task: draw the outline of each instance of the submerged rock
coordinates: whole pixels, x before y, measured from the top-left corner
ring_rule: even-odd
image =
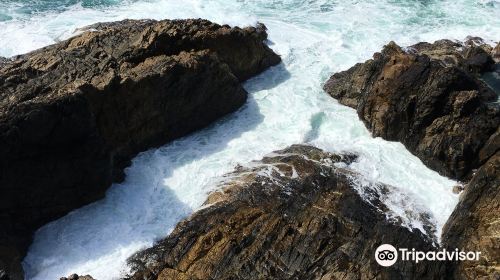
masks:
[[[17,269],[34,230],[42,225],[84,205],[102,198],[111,182],[123,180],[123,170],[137,153],[162,144],[201,128],[222,116],[236,110],[245,102],[247,93],[239,83],[280,62],[280,58],[264,44],[267,34],[263,25],[245,28],[222,26],[201,20],[127,20],[119,22],[95,24],[78,36],[13,59],[0,61],[0,265],[15,273],[14,279],[22,279]]]
[[[376,248],[383,243],[393,244],[426,251],[432,249],[432,241],[418,230],[412,231],[399,225],[397,221],[387,219],[387,209],[375,191],[363,198],[355,189],[354,182],[359,175],[342,167],[356,159],[353,155],[334,155],[309,146],[294,145],[284,150],[278,151],[267,157],[246,167],[241,166],[222,183],[221,190],[210,195],[205,206],[186,220],[178,224],[174,232],[151,248],[138,253],[128,260],[134,273],[127,279],[347,279],[440,279],[445,270],[436,262],[420,265],[410,262],[398,262],[393,266],[385,268],[377,264],[374,257]]]
[[[371,60],[358,64],[346,71],[334,74],[325,85],[324,89],[341,103],[357,109],[358,115],[374,136],[378,136],[391,141],[400,141],[428,166],[444,175],[461,180],[469,179],[473,170],[485,163],[496,149],[490,147],[490,137],[496,132],[500,122],[500,108],[496,102],[498,95],[478,78],[478,74],[492,69],[494,62],[491,56],[491,46],[481,44],[479,39],[470,38],[464,45],[443,39],[432,44],[422,43],[403,49],[392,42],[385,46],[381,53],[376,53]]]

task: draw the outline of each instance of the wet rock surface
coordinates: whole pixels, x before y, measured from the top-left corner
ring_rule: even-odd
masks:
[[[469,180],[473,170],[485,163],[494,153],[497,147],[489,139],[497,131],[500,121],[500,110],[497,103],[498,95],[478,78],[479,74],[493,69],[492,47],[481,42],[480,38],[472,38],[463,44],[445,40],[438,41],[434,43],[420,43],[404,49],[392,42],[385,46],[381,52],[375,54],[371,60],[358,64],[346,71],[334,74],[325,85],[324,89],[341,103],[356,109],[360,118],[374,135],[388,140],[401,142],[428,166],[444,175],[461,180]]]
[[[73,274],[67,277],[61,277],[60,280],[96,280],[89,275],[81,276],[80,276],[77,274]]]
[[[280,62],[280,58],[265,45],[267,34],[263,25],[241,29],[222,26],[203,20],[148,21],[124,20],[120,22],[95,24],[85,29],[82,34],[57,44],[7,60],[0,58],[0,269],[9,272],[13,280],[22,279],[19,262],[23,257],[35,229],[77,208],[102,198],[109,184],[123,179],[123,170],[137,153],[162,144],[203,127],[220,117],[236,110],[245,102],[247,93],[239,83]]]
[[[466,187],[457,206],[443,229],[443,241],[444,245],[451,249],[458,248],[462,248],[468,251],[481,251],[481,258],[479,262],[473,261],[466,261],[453,264],[453,274],[455,279],[500,279],[500,151],[498,151],[481,167],[480,167]]]
[[[495,62],[500,63],[500,41],[493,50],[492,52],[492,56],[495,61]]]
[[[445,271],[437,262],[419,265],[409,262],[400,262],[386,269],[376,263],[374,257],[375,249],[382,243],[397,244],[426,251],[432,249],[432,241],[418,230],[411,231],[386,217],[388,211],[375,192],[363,199],[356,190],[354,182],[359,175],[344,167],[357,157],[353,155],[334,155],[309,146],[295,145],[238,169],[233,173],[228,175],[222,184],[221,190],[210,195],[206,202],[206,206],[178,225],[172,233],[153,247],[138,253],[128,260],[134,272],[128,279],[347,279],[442,279]]]
[[[0,66],[3,66],[1,65],[5,64],[10,60],[4,57],[1,57],[0,55]]]
[[[343,104],[356,108],[359,116],[375,136],[404,143],[406,147],[430,167],[445,175],[465,181],[465,187],[460,197],[460,201],[443,229],[442,244],[450,250],[479,251],[481,255],[480,261],[464,261],[445,264],[449,279],[500,279],[500,113],[497,93],[479,80],[479,74],[498,68],[498,45],[494,49],[479,38],[471,38],[463,44],[445,40],[438,41],[432,44],[422,43],[403,49],[392,42],[373,58],[346,71],[333,75],[325,85],[325,90]],[[490,76],[498,82],[498,76]]]

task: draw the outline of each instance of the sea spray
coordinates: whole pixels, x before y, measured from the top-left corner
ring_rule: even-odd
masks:
[[[62,8],[52,8],[24,14],[14,8],[22,1],[2,4],[0,28],[0,55],[7,56],[23,53],[72,36],[76,28],[100,21],[110,21],[128,18],[173,18],[202,17],[221,23],[247,25],[262,21],[269,29],[269,45],[282,56],[284,63],[245,83],[251,95],[244,108],[206,129],[157,149],[140,154],[126,171],[127,177],[125,181],[110,188],[105,199],[77,210],[39,230],[24,263],[28,279],[54,279],[72,273],[91,274],[98,279],[115,279],[127,272],[126,258],[136,251],[149,245],[172,230],[176,223],[197,209],[217,184],[219,177],[230,171],[239,163],[243,164],[295,143],[307,142],[333,152],[357,152],[361,157],[350,167],[364,174],[366,182],[357,182],[360,189],[368,182],[380,182],[393,186],[393,193],[384,200],[394,214],[400,216],[407,227],[422,228],[416,219],[406,214],[406,208],[427,213],[439,231],[458,201],[458,197],[451,192],[454,182],[428,169],[402,145],[371,137],[354,110],[340,105],[322,91],[322,85],[330,75],[367,59],[391,39],[402,45],[445,38],[462,39],[471,34],[493,40],[500,31],[497,1],[388,1],[263,1],[202,1],[146,0],[117,2],[112,5],[90,6],[77,1]]]

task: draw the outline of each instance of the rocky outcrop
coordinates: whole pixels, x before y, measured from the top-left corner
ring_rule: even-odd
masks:
[[[450,248],[463,248],[468,251],[480,251],[482,257],[479,262],[467,261],[453,264],[452,270],[455,279],[500,279],[500,151],[497,151],[476,173],[465,189],[461,196],[459,203],[447,222],[443,230],[443,238],[444,245]]]
[[[67,277],[61,277],[60,280],[96,280],[89,275],[81,276],[80,276],[76,274],[73,274]]]
[[[264,44],[267,34],[263,25],[241,29],[222,26],[203,20],[177,20],[171,21],[128,20],[120,22],[96,24],[85,29],[82,34],[57,44],[0,63],[0,265],[13,273],[12,279],[20,279],[19,264],[33,232],[38,227],[74,209],[101,198],[110,183],[123,179],[123,170],[137,153],[162,144],[203,127],[220,117],[239,108],[246,101],[246,92],[239,83],[277,63],[281,59]]]
[[[494,50],[477,38],[471,38],[464,45],[445,40],[438,41],[433,44],[422,43],[403,49],[393,43],[386,46],[381,53],[375,54],[373,59],[331,77],[324,89],[342,103],[357,109],[359,116],[374,135],[391,140],[400,141],[430,167],[446,175],[463,180],[468,180],[459,202],[443,229],[442,244],[450,250],[481,251],[480,261],[466,261],[447,264],[447,276],[456,279],[500,279],[500,107],[498,101],[498,94],[479,80],[478,75],[493,68],[494,59],[498,61],[498,45]]]
[[[444,175],[461,180],[469,179],[473,171],[487,161],[497,149],[489,139],[497,131],[500,121],[500,112],[498,104],[494,103],[499,96],[478,78],[478,74],[492,69],[494,62],[491,56],[492,50],[491,46],[482,44],[479,38],[472,38],[464,44],[443,40],[432,43],[420,43],[404,49],[392,42],[383,48],[382,53],[376,53],[371,60],[358,64],[346,71],[334,74],[325,85],[324,89],[341,103],[356,109],[360,118],[374,135],[388,140],[401,142],[428,166]]]
[[[492,56],[495,61],[495,62],[500,63],[500,41],[493,50],[492,52]]]
[[[138,253],[128,261],[134,272],[128,279],[321,279],[441,279],[445,270],[435,261],[422,266],[411,262],[397,262],[394,266],[386,268],[379,266],[374,259],[375,249],[382,243],[397,244],[426,251],[432,249],[431,241],[418,230],[412,232],[395,221],[388,221],[386,208],[375,191],[363,199],[355,189],[353,181],[359,176],[344,167],[357,158],[353,155],[334,155],[309,146],[296,145],[271,155],[246,167],[239,166],[234,173],[228,175],[220,190],[210,195],[204,207],[187,220],[181,222],[171,234],[153,247]]]

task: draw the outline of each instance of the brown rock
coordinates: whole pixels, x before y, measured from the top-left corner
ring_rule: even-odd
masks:
[[[500,42],[499,43],[498,42],[496,46],[492,51],[492,56],[496,63],[500,63]]]
[[[500,151],[497,151],[476,173],[461,196],[460,201],[443,229],[443,243],[451,249],[459,248],[468,251],[481,251],[481,258],[479,262],[467,261],[454,264],[454,279],[500,279]]]
[[[480,262],[467,261],[447,264],[447,277],[454,279],[500,279],[500,110],[497,102],[498,96],[478,78],[477,74],[491,69],[492,59],[487,56],[493,51],[478,38],[471,38],[463,45],[445,40],[438,41],[433,44],[421,43],[411,47],[404,51],[392,42],[379,54],[375,54],[374,59],[332,76],[325,86],[325,90],[342,103],[357,109],[360,117],[375,135],[391,140],[400,141],[430,167],[445,175],[464,180],[470,180],[460,197],[460,201],[443,229],[442,243],[450,250],[481,251]]]
[[[484,42],[480,37],[468,37],[468,39],[463,43],[456,42],[444,39],[445,40],[439,40],[431,44],[426,42],[422,42],[409,47],[408,50],[411,52],[415,52],[421,55],[426,55],[434,60],[439,61],[443,64],[449,66],[455,66],[463,69],[468,72],[476,73],[480,73],[491,70],[494,62],[491,56],[492,47]]]
[[[374,257],[375,250],[380,244],[387,243],[426,251],[432,249],[432,241],[417,230],[411,231],[399,225],[397,221],[388,221],[385,214],[388,210],[378,197],[378,193],[373,192],[368,200],[363,199],[353,187],[353,181],[358,175],[346,169],[335,167],[335,163],[341,162],[350,163],[356,158],[352,155],[342,156],[330,154],[309,146],[294,145],[247,167],[243,167],[228,176],[220,192],[213,193],[208,199],[205,207],[178,225],[172,234],[153,247],[135,255],[128,261],[134,272],[128,279],[341,279],[441,279],[445,270],[436,262],[430,262],[423,265],[416,265],[412,262],[398,262],[391,267],[383,268],[376,263]]]
[[[218,25],[205,20],[166,20],[162,21],[144,20],[127,20],[119,22],[95,24],[82,34],[57,44],[0,63],[0,249],[0,261],[19,267],[18,256],[23,256],[32,234],[36,228],[77,208],[101,198],[110,184],[123,178],[123,169],[137,153],[162,144],[203,127],[220,117],[239,108],[246,101],[246,92],[239,83],[279,62],[280,58],[263,43],[267,36],[264,26],[241,28]],[[14,280],[21,279],[22,275],[15,273]]]
[[[472,170],[482,165],[489,157],[479,157],[479,150],[485,149],[490,138],[498,129],[500,121],[500,110],[498,105],[493,102],[499,97],[475,75],[492,68],[493,62],[485,46],[478,46],[474,43],[463,45],[447,40],[441,40],[433,44],[419,43],[404,50],[392,42],[385,46],[382,52],[375,54],[373,59],[356,65],[350,69],[333,75],[325,85],[324,89],[343,104],[357,109],[358,115],[374,135],[388,140],[401,142],[428,166],[444,175],[462,180],[470,178]]]
[[[60,280],[96,280],[93,278],[89,275],[84,276],[80,276],[77,274],[73,274],[67,277],[61,277]]]
[[[464,186],[462,185],[457,185],[453,187],[452,192],[456,194],[460,194],[464,189]]]

